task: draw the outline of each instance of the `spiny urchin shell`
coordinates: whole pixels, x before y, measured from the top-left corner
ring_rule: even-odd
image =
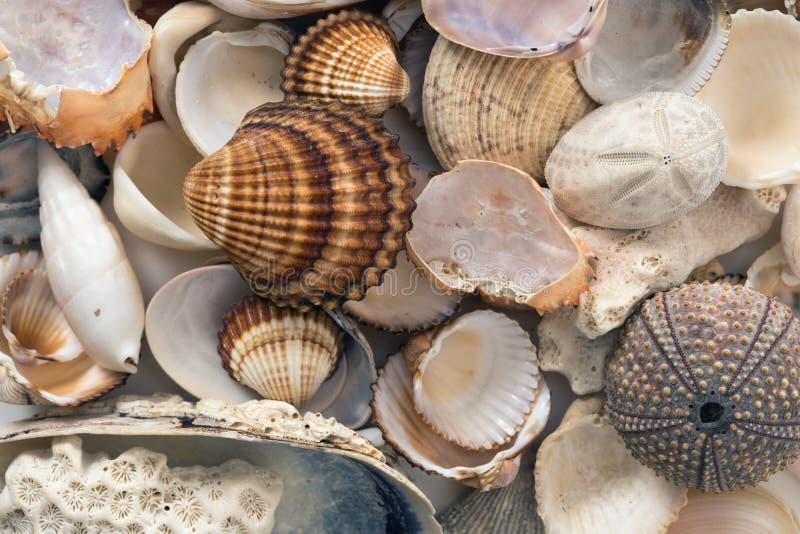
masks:
[[[800,453],[800,322],[793,318],[790,308],[750,288],[725,282],[695,282],[657,294],[643,303],[639,312],[628,319],[621,332],[615,353],[608,365],[606,376],[607,411],[611,421],[637,459],[674,483],[707,491],[719,492],[754,486],[794,462]]]

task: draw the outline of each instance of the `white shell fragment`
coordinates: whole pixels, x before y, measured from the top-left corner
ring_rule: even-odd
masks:
[[[557,430],[546,438],[539,448],[535,466],[535,487],[538,512],[544,522],[547,534],[572,534],[583,532],[626,534],[661,534],[674,519],[685,503],[687,490],[675,486],[658,476],[633,458],[612,426],[599,414],[603,401],[596,397],[575,400]]]
[[[453,314],[462,299],[462,294],[455,292],[449,292],[437,287],[424,276],[423,271],[415,266],[408,258],[403,250],[397,254],[395,267],[386,271],[383,276],[381,285],[370,287],[361,301],[346,301],[343,306],[344,311],[366,324],[392,332],[413,331],[421,330],[441,323]]]
[[[440,328],[413,337],[405,349],[405,355],[413,372],[413,400],[416,410],[427,424],[442,437],[467,449],[476,450],[487,450],[503,445],[510,441],[523,424],[539,393],[542,378],[539,372],[536,350],[528,335],[517,322],[499,313],[488,310],[478,310],[459,317]]]
[[[108,369],[131,373],[136,371],[144,322],[144,306],[142,293],[135,274],[129,262],[116,229],[108,220],[69,168],[46,142],[40,142],[38,153],[40,171],[38,181],[40,200],[41,242],[47,274],[54,294],[70,325],[90,357]]]
[[[800,182],[800,145],[796,141],[800,133],[800,101],[797,97],[797,89],[800,82],[800,55],[794,53],[800,46],[800,21],[779,12],[759,9],[752,11],[739,11],[732,16],[732,25],[728,47],[719,65],[706,85],[696,97],[716,111],[725,125],[729,137],[730,155],[724,184],[755,189]]]
[[[794,184],[789,190],[784,208],[781,230],[781,243],[786,260],[795,276],[800,276],[800,186]]]
[[[777,298],[782,302],[796,309],[800,308],[800,279],[794,273],[785,255],[781,244],[776,244],[758,257],[748,269],[746,285],[751,286],[764,295]]]
[[[646,93],[629,99],[600,107],[583,118],[561,138],[547,161],[544,175],[558,207],[575,219],[596,226],[627,229],[645,228],[675,219],[695,208],[708,198],[723,178],[728,154],[724,126],[712,109],[693,98],[679,93]]]
[[[283,482],[270,472],[238,459],[231,459],[218,466],[168,467],[166,455],[139,447],[128,449],[112,459],[105,453],[92,454],[82,449],[82,439],[76,436],[54,437],[51,450],[25,451],[12,461],[5,473],[5,486],[0,494],[0,515],[4,532],[34,524],[39,532],[72,532],[90,528],[105,531],[110,528],[126,532],[187,532],[211,534],[221,532],[260,533],[272,531],[275,521],[275,513],[283,493]]]
[[[211,0],[211,3],[228,12],[244,17],[255,19],[271,19],[293,17],[300,15],[330,10],[357,2],[360,0]]]

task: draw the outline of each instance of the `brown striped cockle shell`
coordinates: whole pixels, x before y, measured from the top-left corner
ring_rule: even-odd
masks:
[[[409,93],[409,79],[398,60],[398,48],[392,31],[384,20],[365,12],[351,10],[332,14],[311,27],[299,40],[286,59],[282,88],[288,99],[315,98],[328,101],[337,100],[349,105],[362,106],[371,114],[380,115],[388,108],[403,101]]]
[[[254,291],[283,305],[306,308],[312,305],[336,306],[344,299],[359,300],[368,288],[379,283],[383,272],[392,266],[411,222],[413,180],[396,137],[385,132],[380,121],[366,115],[364,111],[347,107],[340,103],[300,100],[265,104],[249,112],[231,140],[222,149],[201,161],[189,172],[184,184],[184,199],[193,218],[204,233],[225,252]]]
[[[232,307],[225,316],[218,334],[219,343],[218,350],[225,368],[235,380],[255,390],[266,399],[288,402],[301,409],[305,405],[334,370],[342,350],[343,332],[325,311],[318,309],[308,312],[303,312],[289,308],[280,308],[271,302],[249,294]]]

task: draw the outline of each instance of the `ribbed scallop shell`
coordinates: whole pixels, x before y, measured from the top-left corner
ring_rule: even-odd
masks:
[[[423,93],[423,112],[429,140],[438,160],[448,170],[459,161],[469,159],[482,159],[510,165],[526,172],[538,180],[543,180],[546,159],[558,141],[577,121],[597,106],[579,84],[572,63],[533,59],[515,59],[485,54],[450,42],[440,36],[432,51],[426,72]]]
[[[46,361],[67,361],[75,358],[83,352],[83,347],[70,327],[50,288],[48,280],[43,270],[35,269],[20,273],[12,280],[6,289],[0,305],[0,314],[3,334],[8,342],[11,354],[18,362],[25,364],[37,364]]]
[[[403,101],[409,92],[409,78],[398,62],[398,49],[392,31],[386,22],[372,14],[350,10],[330,15],[309,29],[299,40],[286,60],[282,87],[288,99],[308,97],[326,100],[338,100],[349,105],[365,107],[370,114],[379,115],[390,107]]]
[[[392,265],[410,224],[412,182],[406,160],[398,146],[397,138],[386,133],[379,121],[337,102],[328,103],[302,100],[266,104],[250,112],[230,142],[191,170],[184,184],[184,196],[188,209],[203,232],[224,251],[255,292],[294,307],[306,307],[310,304],[335,307],[341,299],[361,299],[367,288],[380,282],[381,273]]]
[[[342,348],[343,332],[323,310],[317,309],[311,312],[302,312],[289,308],[280,308],[266,300],[251,295],[245,297],[232,307],[224,318],[218,335],[219,343],[218,349],[225,368],[234,379],[256,391],[268,399],[288,402],[298,407],[304,406],[334,369]]]

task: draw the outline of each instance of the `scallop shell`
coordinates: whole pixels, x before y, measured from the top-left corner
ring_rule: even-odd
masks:
[[[383,271],[392,265],[410,224],[412,181],[396,139],[383,130],[380,122],[342,104],[300,100],[280,103],[268,103],[250,112],[230,143],[195,166],[185,179],[184,197],[190,212],[203,232],[224,251],[256,293],[294,307],[313,305],[335,306],[344,299],[361,299],[368,287],[378,284]]]
[[[703,203],[717,187],[724,175],[728,152],[724,126],[712,109],[692,98],[679,93],[646,93],[626,100],[603,106],[583,118],[561,138],[547,161],[545,176],[557,206],[574,219],[597,226],[610,228],[635,229],[650,227],[678,218]]]
[[[546,57],[562,60],[573,59],[582,55],[593,46],[598,37],[605,19],[607,0],[566,0],[555,2],[548,0],[534,0],[526,2],[519,2],[512,0],[496,0],[490,3],[483,0],[421,0],[426,18],[436,30],[448,40],[487,53],[519,58]]]
[[[131,14],[126,2],[105,2],[92,6],[79,0],[56,1],[46,0],[42,2],[18,2],[0,12],[0,82],[0,103],[12,128],[31,125],[38,133],[58,146],[77,147],[91,142],[98,155],[112,145],[122,146],[130,130],[138,131],[144,111],[152,111],[152,99],[147,64],[147,56],[152,36],[151,27]],[[54,46],[60,51],[56,54],[50,53]],[[101,29],[114,28],[111,32]]]
[[[338,100],[347,105],[362,106],[371,114],[380,115],[388,108],[403,101],[409,93],[409,78],[398,62],[398,51],[393,33],[385,21],[369,13],[358,11],[343,11],[329,16],[309,29],[299,40],[286,60],[282,88],[289,100],[300,98],[312,98],[327,101]]]
[[[211,0],[211,3],[228,12],[244,17],[255,19],[269,19],[295,17],[301,15],[324,11],[358,2],[360,0]]]
[[[218,334],[219,342],[218,350],[226,371],[239,382],[255,390],[265,398],[287,402],[302,409],[333,371],[341,353],[343,332],[326,313],[318,309],[307,313],[289,308],[279,308],[272,303],[254,296],[247,296],[234,305],[224,317]]]
[[[501,447],[486,451],[468,450],[444,439],[425,423],[416,411],[413,401],[413,377],[404,355],[399,353],[389,357],[379,376],[374,388],[373,406],[375,413],[375,419],[387,443],[412,464],[428,472],[486,491],[507,486],[516,478],[519,470],[520,455],[537,437],[546,425],[550,410],[550,393],[546,383],[543,379],[538,382],[538,393],[522,426],[510,442]]]
[[[541,382],[535,348],[528,335],[517,322],[502,314],[487,310],[479,310],[461,316],[440,328],[413,336],[404,350],[413,374],[413,403],[420,416],[434,431],[447,440],[469,450],[489,450],[507,444],[520,429],[538,396]]]
[[[540,180],[544,178],[545,161],[558,141],[569,129],[596,106],[579,84],[571,63],[542,60],[520,60],[488,55],[458,45],[440,37],[430,55],[423,91],[423,108],[425,125],[432,148],[445,170],[454,167],[459,160],[483,159],[514,166]]]
[[[19,273],[6,287],[0,306],[0,322],[12,356],[21,364],[37,364],[46,361],[68,361],[78,357],[84,349],[70,327],[50,288],[48,280],[43,270],[35,269]]]
[[[545,438],[537,453],[535,468],[535,490],[539,513],[549,534],[571,534],[579,532],[612,532],[620,534],[650,534],[663,533],[686,502],[686,489],[674,486],[637,462],[627,451],[624,444],[613,428],[599,413],[602,406],[602,399],[596,397],[574,400],[557,430]]]
[[[365,323],[391,332],[416,331],[438,325],[453,314],[461,301],[462,294],[442,291],[426,278],[422,270],[416,267],[407,257],[405,251],[401,251],[397,254],[396,265],[385,272],[380,285],[369,288],[361,301],[346,301],[342,307],[345,312]]]
[[[705,1],[614,0],[609,3],[607,20],[595,45],[575,63],[578,77],[582,85],[593,99],[603,104],[632,97],[641,93],[655,91],[675,91],[691,96],[697,93],[711,76],[726,48],[731,24],[731,17],[725,2]]]
[[[557,218],[536,182],[528,175],[511,167],[487,161],[463,161],[451,171],[435,177],[418,198],[418,207],[413,218],[414,226],[407,236],[409,257],[441,287],[466,292],[477,291],[492,302],[507,305],[518,304],[535,308],[541,312],[553,310],[564,304],[574,304],[588,287],[587,282],[593,273],[588,261],[591,252]]]
[[[728,133],[730,153],[726,174],[722,182],[728,185],[756,189],[791,183],[800,183],[800,146],[795,142],[800,134],[800,101],[797,97],[797,88],[800,81],[800,56],[791,52],[800,48],[800,22],[779,12],[759,9],[753,11],[739,11],[733,15],[729,46],[719,65],[705,87],[698,93],[697,98],[708,105],[718,113]]]

